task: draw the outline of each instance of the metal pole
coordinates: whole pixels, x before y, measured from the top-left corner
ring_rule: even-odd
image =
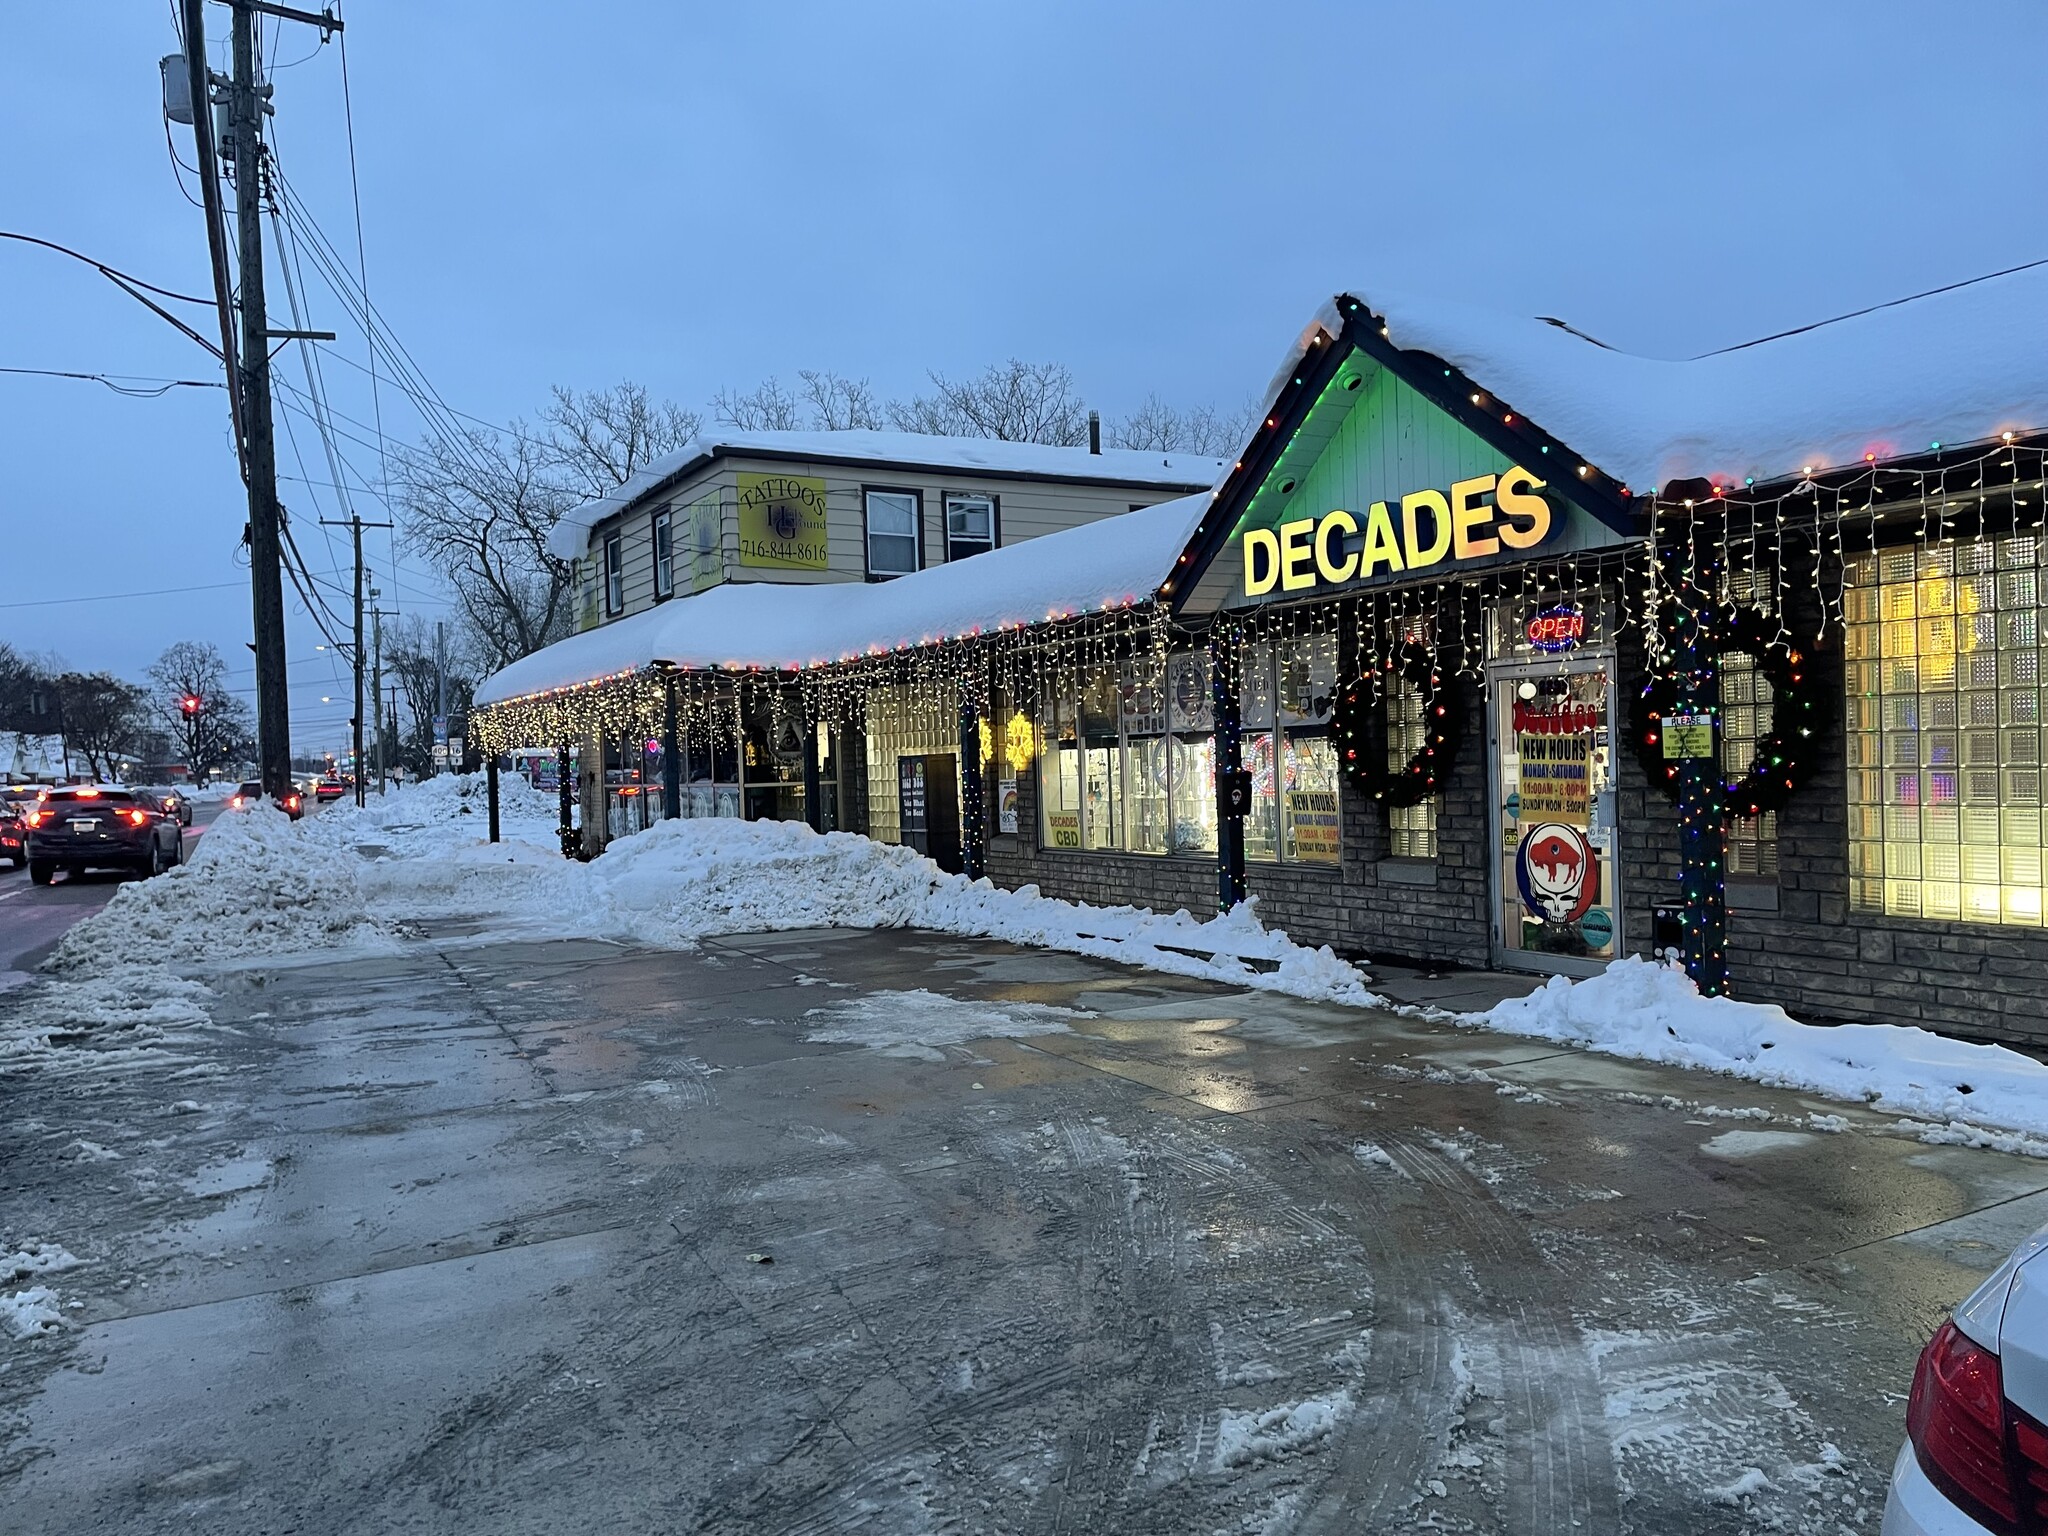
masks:
[[[370,704],[381,712],[374,731],[377,787],[380,796],[385,793],[386,737],[382,715],[381,624],[381,609],[372,609],[374,633],[373,640],[374,652],[373,675]],[[379,594],[373,587],[370,594],[373,599]]]
[[[980,712],[971,681],[962,681],[959,710],[960,771],[961,793],[960,810],[962,866],[964,874],[971,880],[981,879],[985,873],[985,833],[983,821],[983,776],[980,759]],[[814,737],[810,754],[815,760],[815,741]]]
[[[493,844],[500,842],[500,764],[498,755],[494,752],[488,758],[486,764],[488,823],[488,841]]]
[[[1243,817],[1246,809],[1242,766],[1238,636],[1228,626],[1220,626],[1211,634],[1210,651],[1214,731],[1213,772],[1218,793],[1217,843],[1219,912],[1227,913],[1246,898]]]
[[[566,740],[560,745],[558,758],[559,830],[565,856],[570,855],[571,843],[570,834],[573,828],[573,808],[576,788],[572,772],[571,745]]]
[[[277,496],[262,248],[264,157],[252,11],[238,3],[232,12],[233,82],[230,97],[230,129],[235,146],[240,296],[243,425],[246,443],[260,778],[267,796],[280,799],[291,791],[289,709],[281,565],[280,510]]]
[[[445,664],[445,622],[437,619],[435,627],[436,700],[434,718],[437,723],[437,746],[441,758],[445,759],[447,739],[446,725],[447,719]]]

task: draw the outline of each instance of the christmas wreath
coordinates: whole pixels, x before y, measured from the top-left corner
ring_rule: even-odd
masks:
[[[1417,805],[1440,791],[1456,759],[1461,741],[1464,712],[1459,678],[1421,642],[1405,643],[1385,665],[1366,672],[1339,692],[1333,711],[1333,725],[1342,766],[1354,785],[1370,799],[1395,808]],[[1425,730],[1419,749],[1399,768],[1390,767],[1387,736],[1387,707],[1392,692],[1403,680],[1422,690]]]
[[[1825,725],[1826,692],[1813,683],[1810,659],[1785,637],[1778,619],[1754,608],[1718,604],[1701,598],[1701,649],[1713,655],[1732,650],[1754,656],[1758,671],[1772,686],[1773,729],[1758,739],[1755,756],[1745,772],[1722,783],[1724,814],[1729,819],[1758,816],[1781,809],[1814,772],[1814,735]],[[1678,709],[1681,679],[1670,673],[1652,676],[1631,704],[1632,741],[1646,777],[1676,802],[1679,795],[1679,761],[1663,756],[1663,720]]]

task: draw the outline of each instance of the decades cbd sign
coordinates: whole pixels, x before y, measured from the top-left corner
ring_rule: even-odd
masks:
[[[1541,493],[1546,483],[1518,465],[1497,476],[1491,474],[1454,482],[1447,491],[1419,490],[1400,497],[1397,515],[1385,500],[1374,502],[1362,519],[1345,509],[1279,524],[1276,529],[1248,529],[1241,538],[1245,595],[1252,597],[1338,585],[1421,570],[1445,561],[1476,561],[1541,545],[1552,533],[1555,521],[1550,503]]]

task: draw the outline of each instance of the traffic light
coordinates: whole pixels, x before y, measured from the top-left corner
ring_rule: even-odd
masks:
[[[200,712],[203,706],[203,701],[199,696],[188,694],[181,699],[182,712],[188,716],[195,715]]]

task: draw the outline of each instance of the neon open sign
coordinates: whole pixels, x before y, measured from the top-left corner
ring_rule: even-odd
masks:
[[[1539,611],[1526,622],[1525,631],[1529,643],[1538,650],[1552,655],[1576,648],[1584,639],[1585,619],[1583,610],[1571,605],[1556,605]]]

